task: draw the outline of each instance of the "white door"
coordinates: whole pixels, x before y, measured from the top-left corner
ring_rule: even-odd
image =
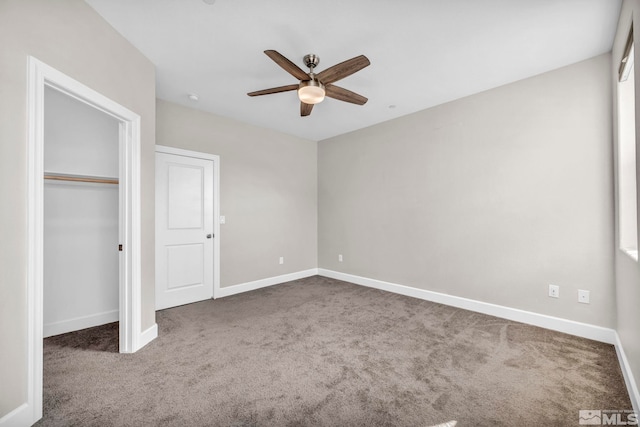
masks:
[[[156,310],[213,298],[214,259],[214,206],[213,160],[156,152]]]

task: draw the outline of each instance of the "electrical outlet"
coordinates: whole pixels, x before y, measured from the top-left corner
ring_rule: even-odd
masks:
[[[339,262],[343,262],[343,255],[341,254],[338,255],[338,260]]]
[[[279,259],[279,264],[284,264],[284,257],[281,256]]]
[[[219,216],[219,223],[221,224],[225,224],[226,222],[226,217],[224,215],[220,215],[222,216]]]
[[[586,290],[578,290],[578,302],[580,303],[589,304],[590,302],[590,291]]]
[[[549,285],[549,291],[548,293],[549,297],[558,298],[559,298],[559,286],[557,285]]]

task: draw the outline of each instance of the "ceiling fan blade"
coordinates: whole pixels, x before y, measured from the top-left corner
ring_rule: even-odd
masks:
[[[344,78],[370,65],[370,62],[366,56],[360,55],[328,68],[317,74],[316,78],[324,84],[327,85]]]
[[[301,102],[300,107],[300,113],[302,117],[310,115],[313,108],[314,104],[307,104],[303,102]]]
[[[308,74],[301,69],[296,65],[288,59],[276,51],[274,50],[265,50],[264,53],[268,56],[281,67],[286,71],[299,80],[309,80]]]
[[[299,86],[299,84],[291,84],[293,85],[289,85],[271,88],[257,91],[251,92],[246,95],[250,96],[257,96],[270,94],[284,92],[288,91],[297,90]]]
[[[356,93],[340,87],[333,85],[325,85],[325,92],[326,96],[335,99],[359,105],[364,105],[368,100],[367,98]]]

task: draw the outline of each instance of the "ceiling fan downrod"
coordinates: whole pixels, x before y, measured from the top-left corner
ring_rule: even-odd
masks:
[[[308,54],[304,56],[303,60],[305,64],[309,69],[309,76],[312,82],[312,85],[324,88],[323,84],[317,80],[314,71],[315,67],[319,64],[320,60],[319,56],[314,54]]]

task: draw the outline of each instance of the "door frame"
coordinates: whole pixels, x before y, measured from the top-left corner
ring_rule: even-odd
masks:
[[[156,145],[156,153],[161,153],[170,154],[213,161],[213,205],[213,224],[214,228],[213,255],[213,293],[212,298],[215,299],[220,296],[220,225],[219,221],[220,215],[220,156],[212,154],[171,147],[168,146]]]
[[[141,247],[140,166],[140,116],[34,57],[28,56],[28,70],[27,119],[28,123],[27,174],[28,189],[27,208],[27,253],[28,257],[27,276],[27,332],[28,336],[27,357],[27,405],[34,424],[42,415],[43,383],[43,267],[44,253],[43,249],[44,167],[44,99],[46,85],[103,112],[119,120],[119,238],[124,250],[120,254],[119,314],[120,327],[119,344],[121,353],[133,353],[144,345],[141,329]]]

